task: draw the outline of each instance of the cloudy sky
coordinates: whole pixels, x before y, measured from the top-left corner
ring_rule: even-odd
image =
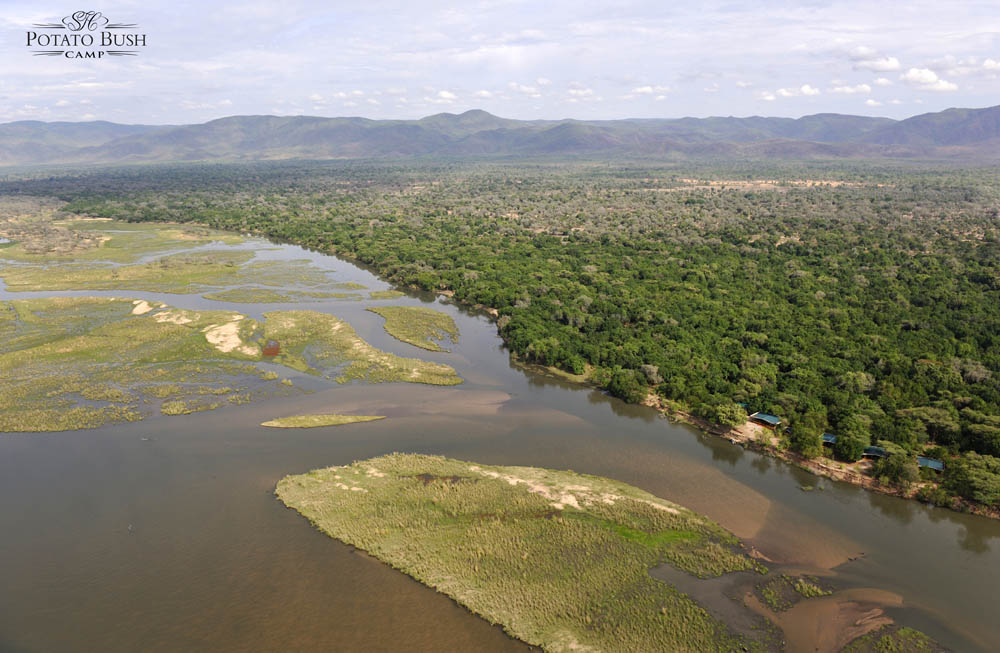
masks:
[[[193,123],[233,114],[361,115],[376,118],[408,118],[478,108],[509,118],[597,118],[750,115],[800,116],[823,111],[901,117],[957,106],[978,107],[1000,104],[1000,12],[996,1],[759,1],[699,2],[653,0],[602,2],[552,0],[384,1],[245,0],[141,0],[94,1],[86,8],[102,12],[112,23],[137,23],[147,42],[139,56],[84,60],[33,55],[26,42],[32,23],[53,23],[80,7],[50,0],[3,0],[0,22],[0,120],[105,120],[134,123]]]

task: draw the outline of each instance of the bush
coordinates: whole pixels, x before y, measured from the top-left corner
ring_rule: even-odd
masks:
[[[839,435],[833,446],[834,455],[839,460],[846,462],[855,462],[861,458],[865,448],[870,444],[867,440],[857,436],[847,435]]]
[[[904,450],[891,451],[889,455],[877,461],[873,469],[873,475],[886,485],[893,485],[905,487],[914,482],[920,478],[919,470],[914,457]]]
[[[949,462],[945,470],[943,487],[954,492],[964,498],[991,506],[1000,505],[1000,460],[991,456],[968,452],[961,457]]]

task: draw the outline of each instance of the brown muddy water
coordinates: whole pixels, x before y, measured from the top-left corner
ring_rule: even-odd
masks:
[[[448,388],[403,384],[322,386],[314,393],[192,415],[77,432],[0,435],[0,651],[350,650],[365,651],[502,651],[528,648],[432,590],[322,534],[275,499],[272,489],[282,476],[397,451],[437,454],[490,464],[540,466],[601,475],[627,482],[705,514],[737,534],[780,568],[822,576],[842,592],[782,614],[790,650],[813,650],[835,640],[830,613],[877,611],[922,630],[956,651],[1000,650],[1000,522],[924,506],[823,479],[666,420],[649,410],[514,367],[490,319],[430,296],[413,294],[397,300],[295,304],[345,318],[373,345],[398,354],[445,362],[455,367],[467,383]],[[382,319],[363,308],[386,304],[431,305],[454,316],[462,339],[451,353],[431,353],[394,340],[382,330]],[[139,292],[7,293],[0,284],[0,299],[75,294],[159,299],[186,308],[228,307],[252,316],[289,305],[241,305],[186,296]],[[286,431],[258,426],[264,420],[306,412],[338,412],[386,415],[387,420],[328,428]],[[338,281],[357,281],[375,290],[389,287],[368,272],[338,259],[284,246],[260,254],[267,257],[310,258],[333,273]]]

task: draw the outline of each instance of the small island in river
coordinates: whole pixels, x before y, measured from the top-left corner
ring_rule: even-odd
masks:
[[[386,306],[367,309],[381,316],[386,320],[384,327],[389,334],[399,340],[430,351],[447,351],[436,342],[449,338],[452,343],[458,343],[459,331],[452,317],[440,311],[424,307]]]
[[[351,415],[329,414],[315,414],[311,415],[301,415],[275,419],[264,422],[260,425],[267,427],[280,428],[311,428],[329,426],[336,426],[355,423],[373,421],[384,419],[385,416]]]
[[[763,644],[732,631],[674,586],[651,577],[648,569],[665,562],[703,579],[735,571],[767,571],[743,552],[736,537],[704,517],[631,486],[605,478],[539,468],[490,466],[426,455],[395,454],[284,478],[277,484],[276,495],[327,534],[364,551],[445,594],[525,642],[553,651],[616,650],[726,651],[756,649]]]

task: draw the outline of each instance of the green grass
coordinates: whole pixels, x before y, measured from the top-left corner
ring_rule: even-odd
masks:
[[[37,263],[57,261],[64,262],[107,262],[128,263],[150,254],[194,247],[216,242],[232,246],[243,242],[243,238],[238,235],[196,226],[138,224],[114,221],[80,219],[54,219],[54,211],[41,210],[6,226],[6,230],[17,241],[12,246],[4,248],[0,258],[22,262]]]
[[[205,299],[239,303],[303,303],[312,302],[318,299],[350,299],[361,300],[361,295],[354,293],[336,293],[317,291],[276,290],[269,288],[241,287],[204,294]]]
[[[759,598],[774,612],[781,612],[789,609],[803,599],[814,598],[830,595],[831,591],[820,586],[817,578],[812,576],[796,577],[785,575],[777,575],[757,585],[756,592]]]
[[[373,291],[369,292],[370,299],[393,299],[404,296],[406,293],[396,290],[381,290],[377,291]]]
[[[255,297],[253,291],[243,290],[222,291],[223,287],[247,283],[284,288],[291,286],[321,287],[329,282],[324,272],[303,261],[253,261],[255,253],[243,250],[208,250],[171,254],[146,263],[116,266],[97,263],[42,265],[9,265],[0,267],[0,271],[10,291],[107,290],[135,290],[181,294],[193,294],[213,291],[228,294],[232,301],[243,301],[243,296]],[[308,301],[312,298],[336,297],[340,298],[361,297],[351,293],[329,293],[313,290],[282,290],[281,292],[271,291],[273,297],[295,296],[294,301]],[[219,295],[208,298],[227,299]],[[259,290],[257,295],[269,291]]]
[[[693,574],[708,575],[758,568],[757,563],[739,551],[737,538],[705,518],[626,484],[593,476],[535,468],[488,466],[431,456],[395,454],[281,479],[276,495],[329,535],[359,548],[445,594],[521,640],[547,650],[728,651],[758,648],[757,644],[734,634],[683,593],[649,575],[650,568],[665,561]]]
[[[822,588],[813,582],[805,578],[799,578],[794,581],[793,587],[799,594],[806,598],[814,598],[832,594],[832,592]]]
[[[265,314],[264,338],[277,340],[281,344],[282,353],[275,361],[298,370],[327,375],[339,382],[362,380],[370,383],[402,381],[441,385],[453,385],[462,383],[461,377],[448,365],[401,357],[379,350],[360,338],[349,324],[330,315],[311,311],[282,311]]]
[[[199,252],[170,255],[145,264],[114,266],[91,264],[70,264],[42,266],[9,266],[1,270],[9,291],[88,290],[140,290],[184,294],[199,293],[214,286],[230,283],[237,275],[239,267],[251,260],[255,254],[247,251],[203,251]]]
[[[315,414],[313,415],[302,415],[276,419],[264,422],[260,425],[268,427],[285,428],[308,428],[343,425],[347,424],[372,421],[384,419],[384,416],[370,416],[327,414]]]
[[[208,410],[214,410],[221,405],[217,402],[208,402],[192,400],[186,401],[166,401],[161,406],[161,413],[165,415],[175,416],[180,415],[185,415]]]
[[[459,332],[452,318],[445,313],[429,308],[417,307],[386,306],[367,309],[381,316],[386,320],[384,327],[388,333],[399,340],[427,350],[436,351],[447,351],[434,341],[449,338],[453,344],[458,342]]]
[[[217,408],[224,401],[235,405],[295,391],[290,381],[254,365],[262,358],[259,340],[276,336],[288,354],[275,361],[292,368],[334,377],[338,380],[397,381],[445,384],[462,383],[450,366],[394,356],[376,349],[360,338],[348,324],[326,314],[303,311],[270,313],[263,324],[231,311],[191,311],[158,304],[143,314],[133,314],[138,307],[133,300],[83,297],[35,299],[0,302],[0,432],[47,431],[91,428],[114,422],[138,420],[149,414],[148,404],[156,404],[164,415],[176,415]]]
[[[177,293],[199,293],[237,284],[248,284],[281,288],[282,292],[272,291],[274,299],[254,299],[251,291],[241,289],[226,291],[233,296],[225,301],[308,301],[313,298],[361,298],[358,294],[322,292],[314,289],[330,285],[328,274],[305,259],[289,261],[254,261],[255,252],[232,250],[183,252],[179,251],[210,244],[235,245],[245,241],[241,236],[197,226],[165,224],[159,225],[79,219],[54,220],[55,210],[42,204],[32,210],[36,212],[14,220],[0,221],[0,233],[14,236],[19,240],[0,250],[0,270],[10,291],[81,290],[140,290]],[[163,254],[153,261],[137,264],[138,258]],[[334,287],[365,288],[351,282]],[[284,290],[290,287],[305,287],[309,290]],[[11,202],[0,200],[0,210]],[[257,290],[258,295],[269,291]]]

